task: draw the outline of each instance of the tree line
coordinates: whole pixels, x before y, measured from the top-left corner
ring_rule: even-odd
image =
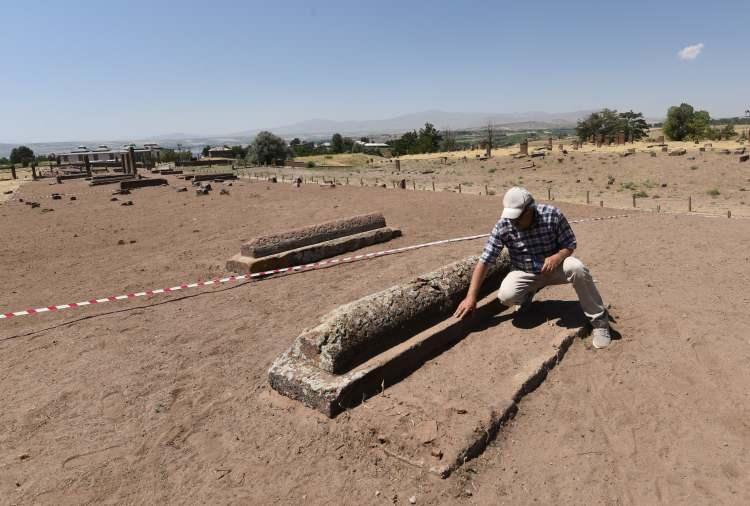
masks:
[[[661,127],[665,137],[669,140],[676,141],[691,141],[729,139],[739,136],[735,130],[735,124],[742,124],[746,122],[738,122],[739,118],[721,119],[712,119],[706,110],[696,110],[689,104],[683,103],[678,106],[673,106],[668,109],[666,120],[662,123],[654,123],[653,127]],[[576,132],[579,139],[584,141],[601,136],[607,141],[614,140],[618,134],[624,134],[626,139],[631,139],[635,141],[648,137],[650,127],[644,118],[642,113],[636,113],[632,110],[622,113],[606,108],[590,115],[577,123]]]

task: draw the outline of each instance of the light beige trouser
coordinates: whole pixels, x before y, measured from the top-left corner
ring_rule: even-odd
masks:
[[[497,295],[502,305],[509,306],[521,304],[529,293],[534,293],[546,286],[560,284],[571,283],[576,291],[584,313],[589,319],[594,327],[607,327],[609,324],[605,306],[589,271],[581,261],[572,256],[565,259],[562,264],[553,272],[549,274],[536,274],[514,269],[503,280]]]

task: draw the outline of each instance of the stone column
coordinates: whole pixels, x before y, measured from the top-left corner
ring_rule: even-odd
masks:
[[[138,175],[137,174],[137,169],[134,151],[134,149],[131,145],[129,148],[129,159],[131,166],[131,174],[134,176]]]
[[[528,155],[528,141],[529,140],[525,139],[520,143],[520,153],[523,155]]]

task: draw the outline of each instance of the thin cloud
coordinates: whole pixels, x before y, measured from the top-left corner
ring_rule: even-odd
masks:
[[[678,52],[678,56],[680,60],[692,60],[696,59],[701,52],[704,47],[704,43],[699,43],[697,44],[688,46],[682,49]]]

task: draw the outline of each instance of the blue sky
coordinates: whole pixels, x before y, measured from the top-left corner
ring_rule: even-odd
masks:
[[[640,110],[648,116],[663,116],[668,106],[686,101],[717,116],[740,115],[749,107],[750,1],[696,2],[692,1],[624,2],[581,1],[493,2],[382,1],[370,2],[226,1],[15,1],[0,0],[0,63],[0,143],[86,139],[119,139],[182,132],[211,135],[284,125],[311,118],[346,119],[376,119],[431,109],[486,112],[567,111],[605,107]],[[680,49],[703,43],[701,52],[693,60],[680,60]]]

